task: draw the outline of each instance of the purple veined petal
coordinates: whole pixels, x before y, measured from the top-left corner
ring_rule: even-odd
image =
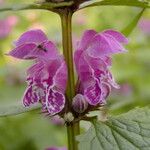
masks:
[[[66,88],[68,75],[67,67],[65,61],[63,61],[61,65],[56,72],[55,76],[53,78],[53,83],[58,89],[64,93]]]
[[[37,29],[35,30],[31,30],[26,32],[21,35],[19,39],[15,42],[16,47],[20,46],[24,44],[30,43],[34,43],[38,45],[39,44],[43,42],[48,40],[47,36],[46,36],[42,30]]]
[[[83,34],[81,41],[79,42],[78,49],[80,49],[85,50],[88,46],[91,40],[97,33],[96,31],[92,30],[86,30]]]
[[[108,34],[97,34],[93,39],[90,44],[87,50],[89,55],[91,55],[93,57],[97,58],[101,58],[103,56],[110,56],[112,54],[126,52],[126,51],[122,45],[114,38]]]
[[[94,105],[95,106],[100,103],[101,103],[102,97],[102,91],[100,85],[99,87],[99,82],[96,78],[95,80],[95,84],[89,87],[84,90],[84,96],[85,96],[87,101],[90,105]]]
[[[31,43],[27,43],[29,44],[25,44],[15,48],[13,50],[8,53],[8,55],[9,55],[16,58],[21,59],[36,59],[33,57],[28,58],[30,57],[27,58],[26,56],[32,51],[35,50],[37,46],[35,45],[37,44]]]
[[[129,41],[128,40],[124,35],[119,32],[118,32],[114,30],[113,30],[109,29],[111,30],[106,30],[102,33],[107,34],[108,34],[115,38],[118,42],[126,44],[128,44]]]
[[[65,97],[63,93],[62,95],[62,93],[55,90],[51,87],[50,86],[47,90],[46,96],[46,100],[45,105],[48,112],[51,116],[56,114],[62,111],[65,105]]]

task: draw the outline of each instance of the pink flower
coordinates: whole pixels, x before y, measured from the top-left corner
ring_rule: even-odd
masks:
[[[0,4],[1,6],[4,2],[4,0],[0,0]]]
[[[54,115],[60,112],[64,108],[65,102],[65,98],[64,94],[66,89],[67,77],[67,69],[66,64],[63,58],[58,52],[56,46],[50,41],[48,41],[48,39],[44,33],[40,30],[32,30],[25,32],[15,43],[15,48],[11,51],[10,51],[8,55],[10,55],[16,58],[28,60],[29,59],[35,59],[36,63],[27,70],[27,80],[28,86],[24,94],[23,99],[23,103],[25,106],[29,106],[34,103],[41,102],[43,107],[42,106],[43,111],[48,113],[50,115]]]
[[[8,36],[11,32],[14,26],[16,25],[17,21],[17,17],[15,16],[10,16],[5,19],[1,20],[0,21],[0,39],[2,39]]]
[[[144,34],[149,35],[150,35],[150,19],[142,19],[139,24],[140,29],[142,30]]]
[[[74,60],[77,72],[79,77],[80,83],[79,92],[83,94],[85,98],[90,105],[94,105],[101,104],[106,102],[106,98],[109,94],[111,90],[111,86],[112,87],[118,88],[119,87],[115,82],[113,77],[110,71],[109,72],[109,68],[111,65],[111,55],[114,54],[118,53],[127,52],[126,51],[122,45],[122,43],[127,44],[128,40],[120,33],[116,31],[112,30],[108,30],[104,31],[101,33],[97,33],[96,31],[92,30],[89,30],[85,31],[81,40],[78,44],[77,48],[74,55]]]

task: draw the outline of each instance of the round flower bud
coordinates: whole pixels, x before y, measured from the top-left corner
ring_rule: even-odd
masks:
[[[88,105],[87,101],[86,101],[84,96],[81,94],[77,94],[73,99],[72,106],[75,112],[79,113],[83,113],[88,107]]]

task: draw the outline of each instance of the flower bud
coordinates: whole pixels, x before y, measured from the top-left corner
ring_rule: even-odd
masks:
[[[77,94],[73,99],[72,106],[75,112],[79,113],[83,113],[88,107],[88,105],[87,101],[86,101],[84,96],[81,94]]]

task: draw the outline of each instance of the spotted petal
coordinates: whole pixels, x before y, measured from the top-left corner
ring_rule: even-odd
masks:
[[[32,86],[29,86],[26,90],[23,97],[23,102],[24,106],[30,106],[32,104],[37,103],[39,99],[38,98],[37,94],[34,92],[33,91]]]
[[[84,94],[86,98],[86,100],[87,100],[89,104],[94,105],[94,106],[100,103],[101,103],[102,99],[102,94],[101,87],[100,87],[98,82],[96,79],[95,82],[96,80],[95,84],[94,84],[91,86],[85,89]]]
[[[62,93],[57,91],[58,90],[55,90],[50,87],[49,87],[47,91],[46,97],[46,101],[45,106],[49,114],[50,115],[54,115],[60,112],[64,108],[65,104],[65,97]]]

